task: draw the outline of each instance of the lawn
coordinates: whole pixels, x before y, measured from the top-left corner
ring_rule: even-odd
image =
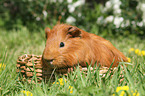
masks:
[[[68,78],[64,76],[60,78],[60,76],[52,85],[52,82],[48,83],[32,84],[34,83],[20,82],[18,79],[18,75],[16,72],[16,61],[18,57],[24,54],[30,54],[41,55],[44,49],[45,45],[45,32],[42,30],[38,32],[30,32],[24,27],[20,30],[14,30],[8,31],[1,29],[0,30],[0,85],[0,95],[7,96],[33,96],[67,96],[71,95],[78,96],[130,96],[144,96],[145,94],[145,55],[144,50],[145,52],[145,40],[141,40],[140,38],[133,35],[132,35],[128,37],[122,37],[122,36],[111,38],[113,37],[108,37],[104,38],[112,42],[112,44],[122,52],[128,57],[130,58],[131,62],[126,65],[129,65],[125,68],[124,63],[119,63],[121,64],[117,67],[118,71],[117,69],[112,76],[108,73],[106,73],[105,77],[102,77],[102,75],[99,75],[99,69],[96,69],[95,73],[91,73],[89,69],[86,77],[82,72],[80,72],[78,68],[73,74],[69,74]],[[119,77],[121,73],[121,71],[124,77],[124,78],[122,82],[120,82],[121,78]],[[124,66],[124,71],[121,70],[123,70],[121,66],[121,65]],[[135,48],[131,50],[130,49],[130,48]],[[77,79],[76,77],[77,74]]]

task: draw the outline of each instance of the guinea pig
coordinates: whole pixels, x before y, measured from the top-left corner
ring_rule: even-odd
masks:
[[[126,63],[127,59],[123,54],[122,52],[121,52],[116,48],[108,41],[101,37],[91,33],[85,32],[85,31],[78,28],[77,27],[65,24],[58,24],[54,26],[52,30],[50,28],[46,28],[45,31],[46,37],[47,39],[45,48],[43,52],[42,59],[42,63],[50,68],[68,68],[73,67],[79,64],[80,66],[84,67],[91,64],[91,66],[94,66],[94,64],[100,65],[106,67],[111,67],[109,66],[113,63],[112,67],[118,66],[119,62],[125,61]]]

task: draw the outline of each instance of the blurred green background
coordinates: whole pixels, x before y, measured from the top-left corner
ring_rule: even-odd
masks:
[[[3,29],[10,30],[14,29],[18,30],[22,28],[23,27],[25,27],[32,32],[37,31],[39,32],[40,29],[44,29],[47,26],[52,27],[59,22],[62,23],[66,23],[74,25],[85,30],[86,31],[101,35],[101,36],[105,37],[106,36],[116,36],[121,35],[125,36],[134,35],[138,36],[141,38],[145,38],[145,1],[143,0],[0,0],[0,27]]]

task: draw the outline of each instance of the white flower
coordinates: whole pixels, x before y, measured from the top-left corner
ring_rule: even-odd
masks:
[[[145,3],[143,3],[141,4],[141,8],[144,12],[145,10],[144,11],[145,8]]]
[[[75,10],[75,6],[71,5],[68,5],[68,9],[70,13],[73,13]]]
[[[45,18],[47,17],[47,13],[44,9],[43,11],[43,14]]]
[[[121,23],[121,27],[126,27],[130,26],[130,22],[131,21],[127,20]]]
[[[61,15],[64,16],[65,14],[65,12],[62,12]]]
[[[27,0],[30,2],[32,2],[32,0]]]
[[[106,8],[111,8],[112,6],[111,2],[109,1],[107,1],[105,5]]]
[[[68,7],[70,13],[74,12],[76,7],[77,7],[84,4],[85,2],[85,0],[79,0],[73,4],[69,4]]]
[[[136,27],[136,23],[137,22],[133,21],[130,23],[134,26],[132,27]]]
[[[75,11],[75,6],[72,5],[68,5],[69,12],[71,13]]]
[[[114,14],[121,14],[121,9],[116,9],[115,11],[114,9]]]
[[[39,20],[42,18],[38,17],[36,19],[37,21],[41,21]]]
[[[132,21],[131,24],[135,25],[135,21]]]
[[[117,5],[117,4],[112,7],[115,9],[120,9],[120,5]]]
[[[79,0],[72,5],[76,7],[77,7],[81,5],[85,4],[85,0]]]
[[[144,11],[145,7],[145,3],[143,3],[139,2],[139,3],[136,8],[137,8],[137,9],[142,11],[142,19],[144,23],[145,17],[145,9]]]
[[[105,4],[105,7],[104,7],[102,12],[104,13],[112,8],[113,5],[112,5],[111,1],[107,1]]]
[[[50,0],[50,2],[52,2],[56,3],[56,0]]]
[[[123,22],[121,25],[122,28],[126,26],[125,25]]]
[[[117,15],[121,13],[120,4],[121,6],[121,1],[119,0],[111,0],[107,1],[104,8],[103,7],[103,12],[105,12],[109,10],[113,10],[113,12],[116,16]]]
[[[72,0],[67,0],[68,3],[72,3]]]
[[[130,21],[128,20],[127,19],[125,25],[126,27],[130,26]]]
[[[103,21],[103,16],[99,16],[101,17],[98,17],[97,22],[97,24],[100,24],[101,21]]]
[[[143,19],[143,23],[145,23],[145,19]]]
[[[143,26],[143,22],[137,22],[137,24],[140,28],[141,27]]]
[[[59,3],[62,3],[64,1],[62,0],[58,0]]]
[[[78,13],[78,17],[81,17],[83,15],[80,13]]]
[[[111,0],[113,4],[121,5],[121,1],[119,0]]]
[[[114,16],[108,16],[107,18],[106,16],[105,22],[108,23],[112,22],[114,18]]]
[[[76,22],[76,19],[74,17],[70,16],[66,19],[66,22],[70,24]]]
[[[119,28],[124,19],[123,17],[115,17],[114,20],[114,25],[117,27],[115,28]]]

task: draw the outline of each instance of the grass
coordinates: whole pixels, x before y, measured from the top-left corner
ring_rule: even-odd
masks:
[[[0,75],[0,95],[7,96],[5,95],[12,96],[20,96],[24,95],[31,96],[64,96],[72,95],[77,96],[75,95],[84,96],[93,96],[97,94],[99,96],[114,96],[122,96],[124,95],[119,95],[124,93],[125,91],[125,96],[129,96],[129,94],[132,96],[137,96],[137,94],[133,95],[134,92],[139,93],[140,96],[144,96],[145,94],[145,56],[139,56],[133,52],[129,53],[128,49],[133,48],[143,50],[145,50],[145,40],[142,40],[136,36],[124,37],[121,36],[117,38],[105,38],[112,42],[114,46],[124,53],[127,57],[131,58],[131,63],[126,68],[123,63],[119,64],[124,66],[124,72],[122,73],[124,76],[124,80],[120,83],[121,78],[119,77],[121,73],[122,69],[123,70],[121,66],[118,66],[118,71],[115,71],[113,76],[111,79],[111,76],[108,72],[105,77],[100,76],[99,73],[99,68],[94,72],[96,73],[91,73],[89,69],[88,71],[88,75],[86,76],[81,72],[79,71],[79,67],[73,74],[69,74],[69,77],[67,77],[63,76],[61,80],[58,78],[55,82],[54,84],[50,83],[45,83],[43,82],[39,84],[33,84],[31,83],[29,84],[25,82],[23,83],[18,80],[18,75],[16,72],[16,61],[18,57],[24,54],[34,54],[38,55],[42,54],[43,50],[45,46],[45,33],[43,30],[39,32],[29,32],[25,27],[20,30],[16,31],[16,30],[7,31],[0,29],[0,63],[4,64],[7,66],[5,68],[1,68]],[[125,90],[121,91],[117,92],[117,90]],[[76,77],[77,74],[77,79]]]

